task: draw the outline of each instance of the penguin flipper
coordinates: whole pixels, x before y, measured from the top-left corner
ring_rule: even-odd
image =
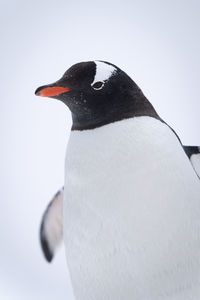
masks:
[[[63,237],[63,216],[62,212],[63,206],[63,196],[64,188],[63,188],[57,192],[48,205],[42,217],[42,219],[40,227],[40,241],[42,250],[45,257],[48,262],[51,262],[54,256],[58,246],[59,246],[62,241]]]
[[[200,147],[198,146],[183,146],[184,149],[195,171],[199,178],[200,178]]]

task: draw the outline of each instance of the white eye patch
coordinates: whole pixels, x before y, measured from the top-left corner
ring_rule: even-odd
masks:
[[[116,68],[111,65],[108,64],[103,62],[97,61],[95,61],[96,67],[96,73],[93,81],[91,85],[95,87],[95,84],[101,82],[103,83],[100,88],[96,88],[99,89],[103,88],[105,81],[107,81],[117,70]]]

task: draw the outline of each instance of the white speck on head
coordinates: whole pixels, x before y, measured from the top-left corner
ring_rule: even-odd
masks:
[[[92,85],[97,82],[103,82],[103,83],[109,79],[117,70],[114,66],[108,64],[100,61],[94,61],[96,65],[96,73],[93,81],[91,85]]]

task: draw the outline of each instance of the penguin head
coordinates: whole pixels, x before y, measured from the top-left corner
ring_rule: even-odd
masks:
[[[72,129],[76,130],[89,129],[104,125],[133,115],[133,111],[137,111],[137,107],[133,107],[139,98],[143,98],[143,102],[147,100],[138,87],[130,77],[116,66],[110,63],[103,61],[91,61],[78,63],[69,68],[59,80],[53,83],[39,87],[34,93],[39,96],[54,98],[60,100],[66,104],[72,113],[73,124]]]

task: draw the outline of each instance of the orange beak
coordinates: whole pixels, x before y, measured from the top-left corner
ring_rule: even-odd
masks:
[[[35,94],[38,96],[47,97],[51,97],[55,96],[71,91],[71,89],[70,88],[60,87],[59,86],[47,87],[43,86],[45,87],[41,87],[36,90]]]

